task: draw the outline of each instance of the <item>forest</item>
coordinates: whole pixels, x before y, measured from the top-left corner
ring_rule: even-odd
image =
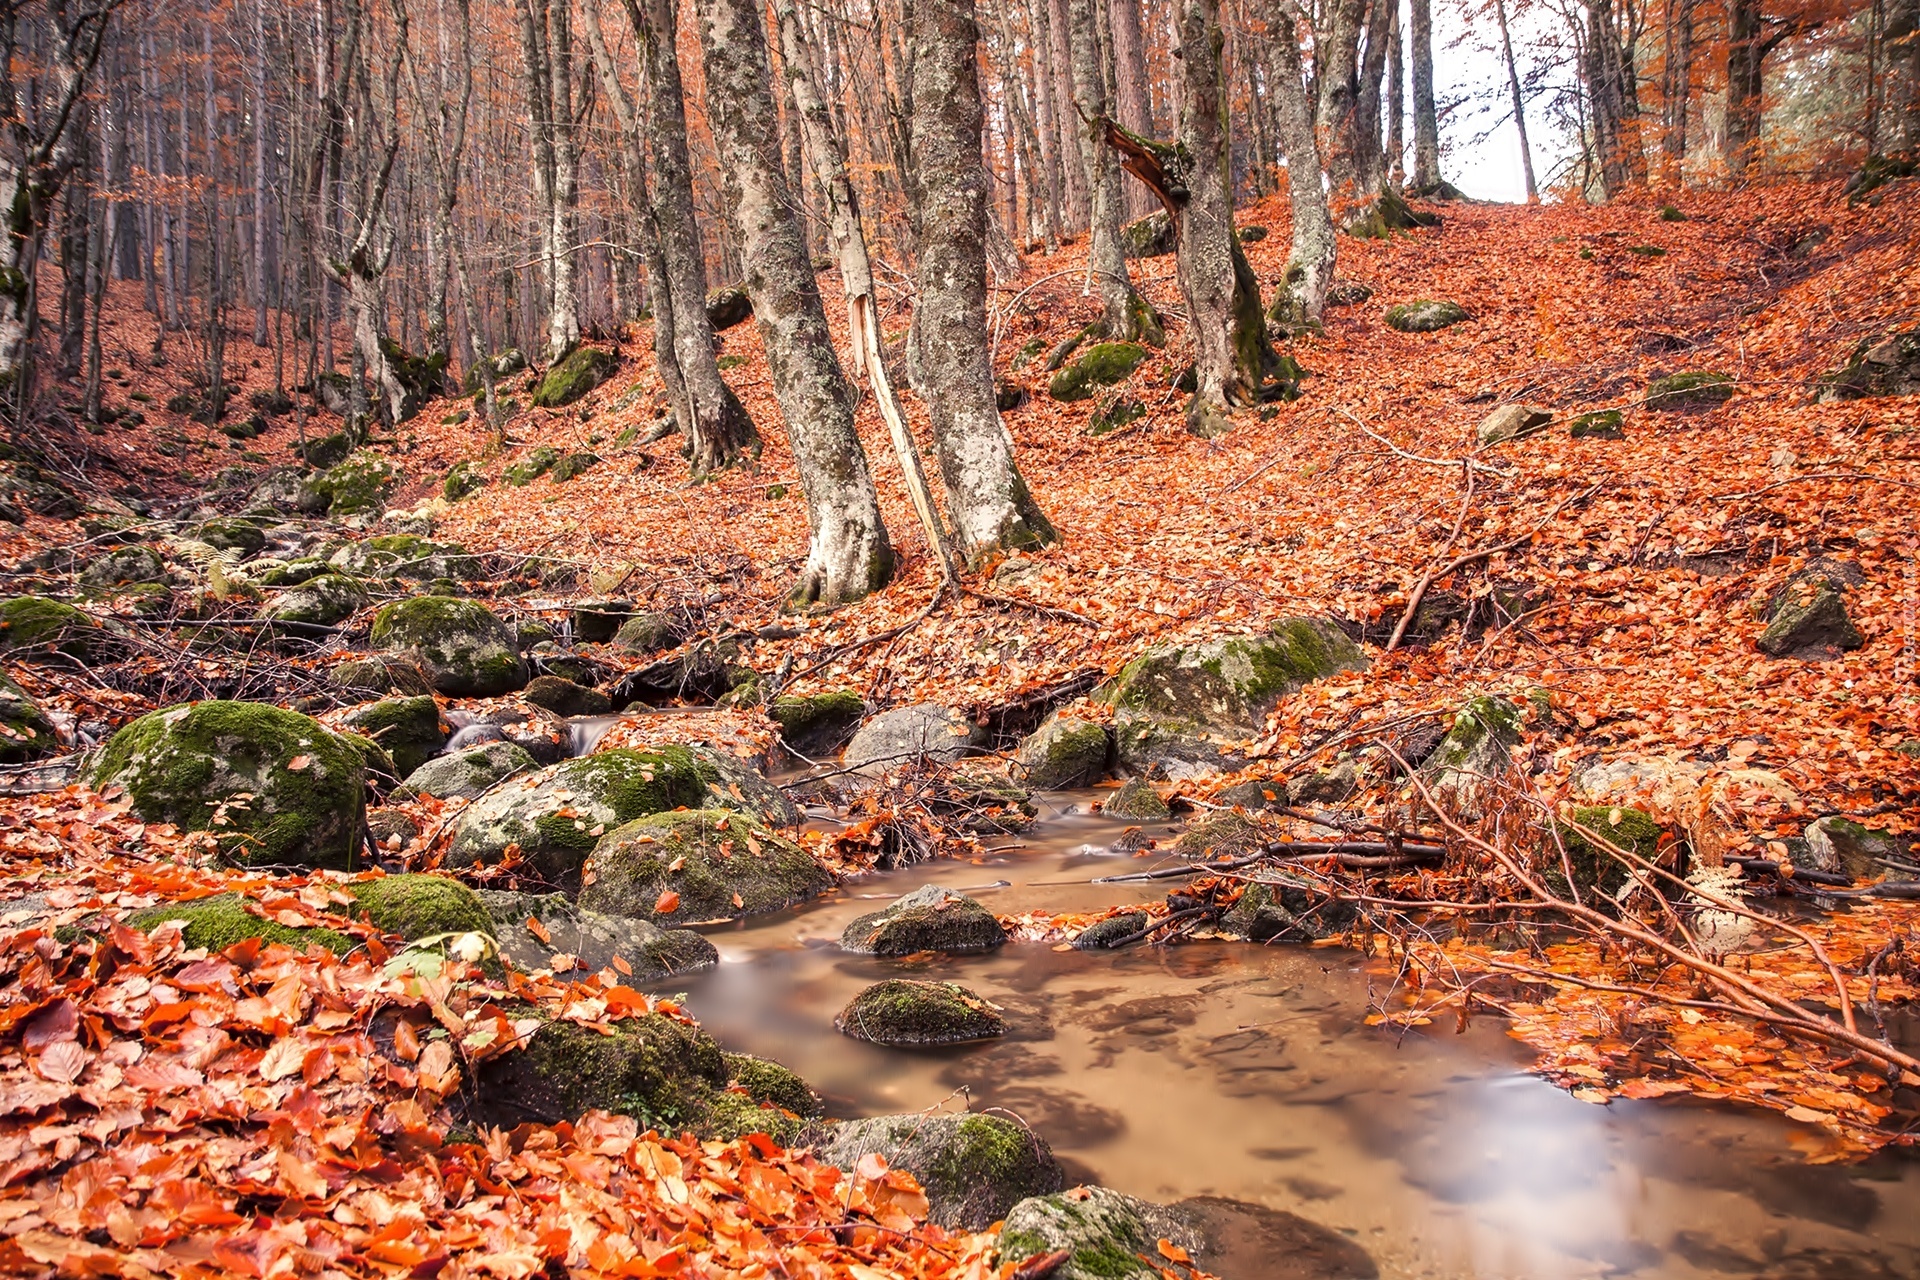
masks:
[[[0,1058],[0,1273],[39,1277],[832,1277],[866,1280],[1891,1279],[1920,1273],[1920,0],[0,0]]]

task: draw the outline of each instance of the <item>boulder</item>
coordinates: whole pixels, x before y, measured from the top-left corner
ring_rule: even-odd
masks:
[[[672,648],[680,644],[684,634],[679,619],[674,615],[662,612],[648,612],[629,617],[620,623],[612,638],[614,647],[623,651],[638,654],[649,654]]]
[[[1871,397],[1920,394],[1920,328],[1865,339],[1857,344],[1846,363],[1838,370],[1823,377],[1816,388],[1816,400],[1823,403]]]
[[[753,317],[754,311],[751,298],[744,288],[737,286],[728,286],[711,291],[707,299],[707,311],[710,325],[717,332],[732,328]]]
[[[374,656],[347,660],[332,667],[327,674],[329,682],[345,692],[368,697],[377,697],[391,693],[413,696],[431,693],[432,688],[425,674],[416,663],[403,658]]]
[[[589,470],[601,461],[599,455],[586,451],[577,451],[563,456],[552,468],[549,474],[551,482],[557,484],[568,482]]]
[[[342,719],[343,726],[371,739],[389,754],[401,778],[411,775],[439,752],[449,737],[449,728],[442,718],[436,701],[430,695],[387,699],[356,709]]]
[[[1229,936],[1261,944],[1280,942],[1311,942],[1341,934],[1359,917],[1355,904],[1332,899],[1325,893],[1303,883],[1276,885],[1250,882],[1235,903],[1220,919],[1219,930]]]
[[[930,951],[953,954],[988,951],[1003,945],[1007,936],[993,914],[977,901],[939,886],[930,885],[903,896],[880,911],[861,916],[845,927],[839,944],[848,951],[866,955],[901,956]]]
[[[1906,856],[1913,842],[1911,838],[1872,828],[1838,815],[1829,815],[1807,825],[1804,834],[1808,851],[1808,862],[1812,869],[1842,873],[1859,880],[1875,880],[1887,870],[1881,859],[1900,859]]]
[[[1022,1199],[1007,1212],[998,1244],[1002,1261],[1017,1262],[1066,1250],[1068,1257],[1049,1274],[1059,1280],[1160,1280],[1164,1258],[1157,1249],[1162,1238],[1192,1254],[1202,1247],[1202,1236],[1193,1224],[1163,1206],[1092,1185],[1061,1193]]]
[[[1567,423],[1569,438],[1620,439],[1624,437],[1623,416],[1619,410],[1608,409],[1583,413],[1570,419]]]
[[[472,460],[460,460],[450,469],[442,484],[442,497],[449,502],[458,502],[485,487],[489,482],[486,476]]]
[[[1735,381],[1732,375],[1721,372],[1702,371],[1679,373],[1654,379],[1648,383],[1645,408],[1655,411],[1676,411],[1706,409],[1728,402],[1734,393]]]
[[[1542,871],[1547,881],[1557,892],[1566,892],[1566,872],[1559,862],[1559,849],[1564,850],[1576,884],[1583,894],[1612,895],[1629,877],[1629,864],[1583,834],[1589,831],[1603,841],[1651,863],[1658,857],[1662,827],[1650,814],[1638,808],[1609,806],[1574,807],[1567,822],[1554,822],[1560,846],[1543,849]]]
[[[1390,307],[1385,311],[1385,321],[1389,327],[1401,332],[1420,333],[1436,331],[1470,319],[1466,309],[1454,302],[1418,299]]]
[[[1176,250],[1177,228],[1166,211],[1158,210],[1122,227],[1121,238],[1124,256],[1129,260],[1154,258],[1170,255]]]
[[[1866,642],[1845,611],[1844,596],[1849,586],[1858,585],[1864,578],[1856,565],[1818,556],[1794,574],[1772,595],[1767,606],[1768,625],[1755,643],[1761,652],[1773,657],[1789,657],[1807,660],[1829,660],[1839,657],[1843,651],[1860,648]]]
[[[278,624],[297,634],[302,628],[328,628],[345,621],[370,601],[366,590],[356,579],[342,574],[325,573],[312,578],[283,593],[261,611],[260,618]]]
[[[552,446],[543,444],[530,450],[518,460],[505,468],[502,475],[506,483],[515,487],[524,487],[547,473],[560,458],[559,451]]]
[[[1117,941],[1131,937],[1147,927],[1150,918],[1147,912],[1135,910],[1109,916],[1090,925],[1073,939],[1072,945],[1075,949],[1088,951],[1108,949]]]
[[[1482,799],[1505,780],[1512,766],[1510,750],[1519,743],[1524,710],[1505,698],[1484,695],[1471,699],[1456,715],[1444,738],[1421,766],[1424,781],[1437,800],[1450,802],[1468,815],[1479,812]]]
[[[729,1072],[719,1047],[705,1031],[659,1012],[611,1023],[605,1031],[568,1021],[546,1021],[526,1039],[522,1048],[487,1060],[479,1069],[475,1092],[476,1120],[509,1129],[525,1123],[550,1124],[573,1120],[589,1109],[636,1116],[642,1125],[671,1133],[706,1130],[716,1098],[726,1087]]]
[[[475,933],[493,935],[494,922],[476,891],[457,881],[441,875],[408,873],[387,875],[343,886],[353,900],[347,911],[354,917],[363,919],[385,933],[397,935],[410,942],[442,936]]]
[[[1496,409],[1481,422],[1476,431],[1476,439],[1480,445],[1485,446],[1508,441],[1548,425],[1552,420],[1552,414],[1519,404],[1509,404]]]
[[[557,956],[572,958],[566,973],[593,974],[614,965],[616,956],[628,966],[636,980],[655,980],[712,967],[719,957],[712,943],[691,929],[663,929],[645,920],[581,909],[562,894],[537,894],[482,890],[478,895],[491,919],[500,954],[518,971],[553,970]],[[528,921],[538,922],[541,931],[536,933]]]
[[[222,517],[203,522],[193,533],[196,539],[218,550],[237,552],[242,559],[259,554],[266,546],[266,534],[259,525],[249,520],[231,517]]]
[[[587,909],[663,922],[693,922],[758,914],[784,909],[819,895],[834,885],[832,875],[801,847],[739,812],[719,809],[695,809],[650,813],[605,833],[594,846],[582,874],[581,906]]]
[[[862,991],[836,1016],[834,1026],[849,1037],[892,1047],[918,1047],[966,1043],[1004,1035],[1007,1025],[999,1008],[965,987],[952,983],[894,979],[875,984]]]
[[[1102,342],[1083,349],[1072,361],[1061,366],[1049,382],[1049,393],[1054,400],[1061,402],[1075,402],[1091,398],[1098,387],[1112,385],[1125,381],[1148,355],[1146,346],[1129,342]]]
[[[1216,771],[1237,760],[1220,743],[1252,737],[1262,729],[1267,714],[1278,702],[1311,682],[1342,671],[1365,669],[1369,659],[1330,621],[1298,618],[1279,621],[1267,634],[1153,648],[1128,664],[1106,688],[1105,695],[1115,708],[1114,729],[1117,761],[1124,771],[1182,777]]]
[[[119,786],[140,818],[213,834],[222,855],[235,863],[350,868],[358,863],[364,815],[365,766],[353,744],[306,716],[257,703],[208,701],[148,713],[112,735],[87,773],[96,791]]]
[[[516,649],[514,636],[483,603],[447,596],[422,596],[381,606],[373,618],[370,639],[375,649],[408,655],[424,671],[436,691],[459,696],[492,696],[520,689],[527,681],[526,667]]]
[[[296,505],[300,510],[316,514],[323,513],[335,518],[377,512],[400,483],[400,476],[390,461],[380,455],[362,451],[356,453],[303,482]]]
[[[512,776],[538,768],[537,762],[525,749],[513,743],[502,740],[483,743],[436,757],[406,775],[404,790],[407,795],[427,795],[442,799],[475,799],[494,785]]]
[[[1165,820],[1171,818],[1171,810],[1155,789],[1145,778],[1137,776],[1129,779],[1101,803],[1101,810],[1106,816],[1134,821],[1152,821]]]
[[[865,721],[851,739],[843,755],[843,765],[852,769],[882,771],[922,760],[948,764],[969,754],[979,738],[979,729],[946,707],[926,703],[888,710]]]
[[[521,695],[525,701],[564,717],[609,714],[612,710],[612,701],[603,693],[559,676],[541,675],[530,680]]]
[[[766,707],[767,715],[779,726],[782,743],[799,756],[816,759],[823,758],[840,749],[855,732],[866,712],[865,702],[852,690],[834,690],[807,696],[781,695]]]
[[[579,601],[570,611],[570,623],[574,639],[581,642],[598,643],[611,640],[621,625],[633,612],[632,601],[603,599]]]
[[[182,925],[182,941],[189,947],[203,948],[216,954],[246,940],[259,939],[262,943],[285,945],[303,953],[314,944],[343,956],[358,945],[352,936],[338,930],[315,926],[298,927],[285,925],[249,910],[252,901],[238,893],[226,893],[180,902],[167,902],[134,913],[126,918],[127,927],[148,934],[167,922],[176,921]]]
[[[128,585],[168,583],[168,575],[165,564],[157,552],[147,546],[129,546],[111,550],[95,558],[80,574],[79,582],[82,587],[97,590],[105,590]]]
[[[69,604],[44,597],[29,595],[0,600],[0,651],[18,654],[25,652],[59,653],[84,661],[96,652],[106,635],[96,622],[83,611]]]
[[[57,745],[53,726],[30,696],[0,670],[0,764],[18,764],[53,750]]]
[[[1026,786],[1038,790],[1056,790],[1089,786],[1106,776],[1113,745],[1104,725],[1054,712],[1020,744],[1014,762],[1017,773]]]
[[[1065,1184],[1065,1174],[1044,1140],[1020,1122],[995,1115],[910,1113],[847,1121],[825,1127],[812,1146],[817,1159],[850,1172],[870,1153],[882,1156],[889,1167],[911,1172],[927,1196],[930,1220],[950,1230],[980,1231],[1003,1218],[1018,1201],[1059,1191]]]
[[[1292,779],[1286,784],[1285,793],[1287,802],[1292,805],[1339,804],[1351,798],[1358,788],[1359,780],[1355,765],[1349,761],[1342,761],[1329,770],[1321,770]]]
[[[579,400],[609,378],[619,367],[619,358],[609,352],[583,347],[575,350],[550,368],[530,398],[531,407],[547,409],[560,408]]]
[[[340,547],[329,556],[328,564],[362,577],[384,577],[426,582],[441,579],[472,580],[480,575],[479,563],[460,544],[441,544],[415,534],[400,533],[375,536]]]

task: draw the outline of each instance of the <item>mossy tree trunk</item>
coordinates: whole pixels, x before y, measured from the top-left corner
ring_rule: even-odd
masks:
[[[759,445],[759,435],[748,413],[721,376],[716,363],[714,331],[706,309],[708,280],[700,230],[696,220],[684,95],[674,43],[678,22],[675,0],[624,0],[625,9],[645,63],[644,130],[652,164],[650,191],[654,226],[665,268],[672,347],[685,392],[687,447],[691,469],[697,476],[728,465]],[[656,324],[662,313],[656,305]]]
[[[1291,332],[1318,326],[1336,267],[1337,241],[1322,180],[1322,166],[1302,72],[1300,49],[1293,21],[1283,16],[1272,31],[1274,106],[1280,145],[1287,159],[1292,234],[1290,254],[1281,291],[1274,304],[1275,319]]]
[[[848,603],[881,587],[892,575],[893,559],[866,460],[854,427],[852,398],[834,349],[782,163],[765,37],[758,0],[698,0],[709,121],[723,178],[728,214],[742,258],[744,281],[766,349],[774,390],[785,419],[808,506],[811,540],[808,559],[789,600],[793,606]]]
[[[986,246],[989,178],[982,162],[982,111],[976,52],[979,38],[972,0],[915,0],[911,13],[913,99],[918,106],[910,121],[910,147],[919,171],[915,187],[920,246],[916,276],[918,291],[915,324],[920,356],[921,390],[929,409],[940,467],[962,551],[972,563],[1001,548],[1039,546],[1056,537],[1015,466],[1011,438],[998,414],[990,358],[986,309]]]
[[[1410,34],[1414,127],[1414,161],[1410,185],[1417,194],[1435,189],[1440,184],[1439,143],[1433,61],[1431,0],[1410,0]]]
[[[1124,202],[1119,159],[1102,124],[1112,115],[1107,88],[1110,78],[1111,44],[1104,37],[1097,0],[1068,0],[1072,57],[1073,103],[1084,125],[1076,130],[1091,205],[1090,222],[1089,270],[1102,303],[1101,331],[1109,340],[1163,343],[1164,335],[1158,318],[1130,284],[1121,236]]]

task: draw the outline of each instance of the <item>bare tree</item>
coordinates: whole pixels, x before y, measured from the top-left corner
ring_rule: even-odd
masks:
[[[1287,164],[1292,235],[1290,253],[1280,293],[1273,305],[1274,318],[1292,333],[1319,326],[1336,265],[1337,241],[1322,177],[1322,165],[1304,78],[1297,29],[1305,20],[1290,0],[1279,0],[1270,26],[1276,127]]]
[[[533,184],[540,239],[540,255],[548,290],[545,358],[550,362],[560,360],[579,343],[580,327],[575,285],[576,265],[578,160],[574,95],[570,0],[517,0],[522,58],[522,82],[529,109]]]

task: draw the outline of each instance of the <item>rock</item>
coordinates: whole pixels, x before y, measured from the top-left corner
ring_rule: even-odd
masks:
[[[879,1153],[890,1167],[910,1172],[927,1195],[930,1220],[949,1230],[980,1231],[1003,1218],[1013,1205],[1024,1199],[1057,1191],[1065,1185],[1065,1174],[1046,1143],[1022,1123],[995,1115],[909,1113],[842,1122],[828,1127],[813,1147],[818,1160],[850,1172],[865,1155]]]
[[[1471,316],[1462,306],[1454,302],[1419,299],[1390,307],[1385,311],[1385,321],[1390,328],[1406,333],[1419,333],[1436,331],[1467,320]]]
[[[345,691],[369,697],[378,697],[390,693],[411,696],[431,693],[432,688],[425,674],[416,663],[403,658],[374,656],[370,658],[346,660],[328,671],[329,682]]]
[[[1482,799],[1505,781],[1512,765],[1510,750],[1519,743],[1524,710],[1509,700],[1493,696],[1471,698],[1455,717],[1443,740],[1420,767],[1426,784],[1437,800],[1449,801],[1467,814],[1478,813]]]
[[[1658,857],[1662,827],[1648,812],[1630,807],[1597,806],[1573,808],[1569,823],[1554,823],[1581,894],[1612,895],[1627,881],[1629,866],[1616,856],[1587,838],[1579,828],[1587,829],[1605,841],[1650,863]],[[1559,892],[1566,892],[1566,877],[1551,847],[1546,851],[1543,873],[1550,886]]]
[[[1650,411],[1675,411],[1711,408],[1731,400],[1735,387],[1735,380],[1729,373],[1710,372],[1685,372],[1654,379],[1648,385],[1645,406]]]
[[[256,523],[244,519],[224,517],[203,522],[194,532],[194,538],[218,550],[238,552],[242,559],[259,554],[266,546],[266,534]]]
[[[968,989],[955,983],[894,979],[878,983],[862,991],[835,1018],[835,1028],[853,1038],[893,1047],[931,1046],[963,1043],[1003,1036],[1007,1026],[999,1008]]]
[[[1150,918],[1146,911],[1126,911],[1094,922],[1073,939],[1072,946],[1079,950],[1098,950],[1109,949],[1113,943],[1136,934],[1146,927]]]
[[[1547,425],[1552,421],[1552,414],[1515,403],[1497,408],[1479,424],[1476,433],[1478,444],[1485,446],[1511,440]]]
[[[1871,397],[1920,394],[1920,328],[1864,339],[1857,345],[1842,368],[1823,377],[1816,388],[1815,400],[1824,403]]]
[[[697,768],[708,786],[708,805],[746,813],[775,828],[789,828],[799,825],[802,815],[785,793],[745,761],[727,751],[702,747],[688,747]]]
[[[356,580],[346,575],[328,573],[314,577],[284,593],[261,611],[261,619],[285,626],[296,632],[305,627],[326,628],[345,621],[370,601],[366,589]]]
[[[1119,395],[1099,407],[1089,418],[1084,433],[1092,438],[1107,435],[1145,416],[1148,411],[1146,406],[1139,400],[1131,396]]]
[[[549,445],[542,444],[532,449],[519,460],[504,469],[503,478],[508,484],[517,487],[524,487],[550,470],[560,457],[558,450]]]
[[[365,771],[360,754],[345,740],[304,715],[256,703],[207,701],[149,713],[113,734],[87,773],[93,789],[122,788],[136,814],[148,822],[170,822],[186,831],[211,831],[224,858],[243,865],[288,863],[301,866],[347,868],[357,865],[363,827]]]
[[[613,709],[611,699],[599,691],[557,676],[543,675],[530,680],[521,695],[524,700],[564,717],[609,714]]]
[[[1103,342],[1084,349],[1075,359],[1059,368],[1049,383],[1049,393],[1055,401],[1074,402],[1091,398],[1097,387],[1117,384],[1125,380],[1147,357],[1147,347],[1131,342]]]
[[[633,605],[629,600],[584,600],[575,604],[570,612],[570,624],[573,637],[579,642],[598,643],[611,640],[619,628],[633,613]]]
[[[978,737],[978,729],[949,709],[935,704],[926,703],[888,710],[865,721],[851,739],[843,756],[843,764],[850,769],[882,771],[922,760],[949,764],[970,753]]]
[[[248,900],[238,893],[227,893],[181,902],[164,903],[130,914],[125,922],[128,927],[147,934],[170,921],[182,922],[182,938],[186,945],[218,953],[248,939],[258,939],[267,944],[286,945],[302,953],[315,944],[342,956],[359,945],[351,935],[325,927],[292,927],[247,911]]]
[[[1261,944],[1280,942],[1309,943],[1345,932],[1359,916],[1354,904],[1329,898],[1326,894],[1302,884],[1271,885],[1264,883],[1250,883],[1220,921],[1219,928],[1226,935]]]
[[[594,974],[613,965],[616,957],[625,962],[637,980],[655,980],[711,967],[718,962],[718,952],[706,938],[690,929],[665,930],[645,920],[582,910],[562,894],[535,894],[482,890],[478,895],[490,916],[501,956],[522,973],[553,969],[556,954],[575,958],[569,973]],[[527,926],[530,919],[540,922],[544,938]]]
[[[742,813],[718,809],[695,809],[652,813],[607,832],[593,848],[583,873],[582,908],[638,918],[693,922],[758,914],[794,906],[832,888],[833,878],[807,851]]]
[[[1777,773],[1755,768],[1730,768],[1709,762],[1670,756],[1618,759],[1589,767],[1572,778],[1571,795],[1592,805],[1641,807],[1653,812],[1673,814],[1689,811],[1705,786],[1712,803],[1738,811],[1752,806],[1743,796],[1762,796],[1766,802],[1789,810],[1801,806],[1800,796]]]
[[[531,407],[546,409],[560,408],[579,400],[611,376],[619,367],[619,358],[608,352],[582,346],[552,366],[530,398]]]
[[[748,1054],[724,1053],[731,1086],[745,1090],[756,1101],[773,1104],[804,1118],[817,1117],[823,1113],[823,1103],[820,1097],[804,1079],[778,1062]]]
[[[1239,813],[1227,810],[1213,812],[1191,825],[1175,842],[1175,853],[1181,857],[1194,860],[1215,860],[1238,857],[1253,852],[1274,835],[1271,829],[1261,827]]]
[[[1258,243],[1265,240],[1269,233],[1266,227],[1255,225],[1249,225],[1239,229],[1237,233],[1238,238],[1242,244]]]
[[[1358,775],[1353,762],[1343,761],[1330,770],[1317,771],[1288,781],[1285,792],[1288,804],[1296,805],[1323,804],[1338,804],[1350,798],[1358,788]]]
[[[1223,749],[1220,741],[1245,739],[1259,733],[1267,714],[1278,702],[1313,681],[1341,671],[1365,669],[1369,660],[1331,621],[1294,618],[1277,622],[1270,633],[1183,645],[1157,646],[1129,663],[1107,687],[1105,695],[1115,708],[1116,758],[1123,771],[1183,776],[1217,771],[1236,759]]]
[[[1215,798],[1217,803],[1241,809],[1258,812],[1288,803],[1286,786],[1276,781],[1255,779],[1234,785],[1219,792]]]
[[[406,655],[420,666],[436,691],[459,696],[492,696],[517,690],[526,684],[527,674],[511,633],[486,606],[475,601],[443,596],[425,596],[383,605],[374,616],[369,639],[376,649]]]
[[[342,721],[343,726],[372,739],[391,757],[400,777],[411,775],[439,752],[448,739],[450,729],[442,719],[437,702],[430,695],[383,700],[350,712]]]
[[[840,749],[855,732],[866,712],[865,702],[852,690],[834,690],[807,696],[780,695],[767,708],[767,715],[779,726],[782,744],[801,756],[816,759],[825,757]]]
[[[329,565],[366,577],[385,577],[423,581],[445,578],[471,580],[481,576],[478,562],[459,544],[440,544],[415,534],[390,534],[377,536],[339,548],[329,558]]]
[[[681,643],[683,633],[678,617],[663,612],[649,612],[632,616],[620,624],[612,639],[613,646],[622,651],[639,654],[649,654],[672,648]]]
[[[411,816],[401,810],[388,808],[370,808],[367,812],[366,819],[368,831],[377,846],[383,850],[404,848],[421,834],[421,829]]]
[[[324,470],[344,461],[352,452],[355,441],[345,432],[333,432],[295,446],[295,451],[305,465],[309,467]],[[323,377],[318,387],[323,392],[336,385]],[[345,401],[342,395],[339,408],[327,405],[334,413],[345,413]],[[322,393],[322,402],[326,404],[328,397]],[[294,506],[298,505],[297,497]]]
[[[556,484],[565,483],[583,474],[601,461],[598,455],[583,450],[565,455],[554,465],[550,472],[550,481]]]
[[[1015,767],[1022,781],[1034,790],[1056,790],[1089,786],[1106,776],[1113,746],[1104,725],[1054,712],[1021,743],[1015,758]]]
[[[1050,1274],[1056,1280],[1160,1280],[1164,1260],[1157,1247],[1162,1238],[1192,1254],[1202,1248],[1203,1236],[1191,1222],[1166,1207],[1091,1185],[1062,1193],[1022,1199],[1007,1212],[998,1244],[1001,1260],[1015,1262],[1069,1250],[1068,1258]]]
[[[1166,210],[1158,210],[1122,227],[1121,238],[1124,256],[1130,260],[1155,258],[1172,254],[1176,248],[1177,228]]]
[[[1844,873],[1858,880],[1874,880],[1887,871],[1880,858],[1904,858],[1912,844],[1911,838],[1871,828],[1841,816],[1829,815],[1806,826],[1804,834],[1809,853],[1809,862],[1813,869]]]
[[[1005,944],[1005,932],[991,912],[975,900],[931,884],[902,897],[880,911],[859,917],[846,927],[839,942],[843,949],[863,955],[900,956],[929,951],[953,954],[988,951]]]
[[[489,483],[488,479],[472,460],[461,460],[450,469],[442,484],[442,496],[449,502],[458,502],[478,491]]]
[[[1567,424],[1569,438],[1587,438],[1620,439],[1624,437],[1623,416],[1619,410],[1608,409],[1583,413],[1571,418]]]
[[[302,511],[325,514],[337,518],[348,515],[373,513],[381,509],[401,480],[391,462],[381,456],[363,451],[353,455],[304,482],[296,506]]]
[[[1129,779],[1101,804],[1102,812],[1111,817],[1137,821],[1154,821],[1170,819],[1171,812],[1165,801],[1145,778],[1137,776]]]
[[[4,672],[0,670],[0,763],[17,764],[47,753],[58,746],[53,726],[35,702]]]
[[[509,777],[538,768],[537,762],[525,749],[515,744],[502,740],[479,744],[467,749],[447,753],[426,762],[405,776],[404,792],[408,795],[429,795],[441,799],[475,799],[489,788]]]
[[[1860,648],[1866,641],[1847,615],[1843,596],[1849,586],[1858,584],[1864,579],[1857,565],[1818,556],[1788,578],[1770,598],[1767,608],[1768,624],[1755,645],[1768,656],[1818,660],[1836,659],[1843,651]]]
[[[0,600],[0,651],[16,654],[26,652],[57,653],[83,660],[93,656],[105,638],[105,633],[90,616],[72,605],[39,596],[27,595]]]
[[[740,325],[754,315],[752,300],[744,288],[737,286],[727,286],[709,292],[707,303],[709,322],[716,333]]]
[[[547,1021],[526,1040],[524,1048],[488,1059],[478,1070],[475,1111],[481,1122],[510,1129],[524,1123],[551,1124],[576,1119],[588,1109],[636,1116],[642,1125],[673,1133],[705,1130],[712,1118],[715,1100],[727,1084],[727,1066],[718,1045],[702,1030],[657,1012],[612,1023],[606,1032],[567,1021]]]
[[[1348,307],[1362,305],[1374,297],[1374,288],[1362,282],[1338,280],[1329,288],[1326,299],[1326,305],[1334,307]]]
[[[442,875],[408,873],[388,875],[343,886],[354,901],[347,910],[385,933],[396,934],[410,942],[439,936],[475,933],[493,935],[494,923],[478,894],[468,886]]]
[[[130,546],[112,550],[94,559],[78,577],[81,586],[98,590],[133,584],[165,584],[168,580],[167,568],[158,553],[146,546]]]

